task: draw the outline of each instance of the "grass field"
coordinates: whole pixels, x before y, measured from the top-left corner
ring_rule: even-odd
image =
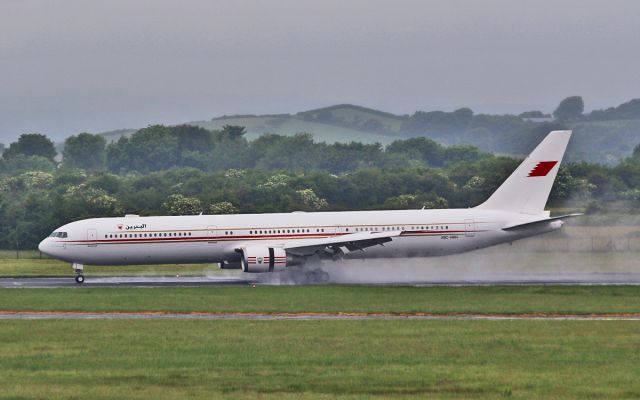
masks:
[[[640,349],[637,323],[626,321],[583,322],[579,321],[247,321],[74,321],[48,320],[44,321],[2,321],[0,328],[0,398],[184,399],[188,398],[307,399],[326,398],[428,398],[466,399],[470,398],[567,399],[602,398],[640,398]]]
[[[85,275],[90,276],[139,276],[174,275],[179,274],[183,276],[187,276],[213,274],[219,273],[219,269],[216,264],[191,264],[185,265],[164,264],[160,265],[140,266],[93,267],[91,266],[85,267]],[[0,277],[73,277],[74,273],[69,263],[64,262],[47,258],[48,259],[25,259],[15,260],[0,259]]]
[[[0,320],[0,399],[88,398],[107,399],[259,398],[263,399],[474,398],[555,398],[572,399],[595,398],[638,398],[640,394],[640,339],[637,321],[444,321],[430,320],[340,321],[64,320]],[[0,289],[0,308],[6,310],[153,311],[198,312],[336,312],[523,313],[623,313],[640,311],[639,288],[631,286],[399,287],[341,286],[289,286],[166,288],[146,288]]]
[[[294,399],[445,398],[585,399],[640,398],[640,326],[638,321],[565,321],[522,320],[512,321],[398,320],[374,321],[128,320],[0,320],[0,399],[92,398],[97,399],[173,399],[196,398]],[[523,313],[568,314],[640,313],[640,286],[529,286],[427,287],[343,285],[313,286],[256,286],[136,288],[0,289],[0,310],[32,311],[287,312],[341,312],[518,314]],[[522,241],[512,246],[447,258],[421,261],[417,267],[452,273],[485,273],[497,264],[505,271],[559,273],[567,271],[637,272],[637,251],[560,251],[566,246],[561,237],[548,241]],[[68,264],[39,256],[38,252],[24,252],[18,261],[11,252],[0,252],[0,276],[74,276]],[[87,267],[86,276],[161,275],[203,275],[221,273],[215,265]],[[606,232],[596,237],[624,237],[628,231]],[[580,243],[581,226],[568,233]],[[362,270],[374,274],[384,265]],[[588,246],[599,245],[587,234]],[[544,252],[552,245],[560,248]]]
[[[80,287],[69,289],[0,289],[0,310],[65,311],[161,311],[184,312],[382,312],[395,313],[410,312],[445,313],[562,313],[579,314],[602,313],[640,313],[640,288],[633,286],[502,286],[480,287],[405,287],[357,286],[265,286],[177,288],[98,288]]]
[[[21,251],[19,260],[14,251],[0,251],[0,277],[73,277],[74,273],[69,263],[53,259],[41,254],[37,251]],[[90,266],[86,267],[85,274],[93,276],[172,275],[178,274],[188,276],[220,273],[217,264],[190,264],[186,265],[164,264],[162,265],[138,266],[94,267]]]

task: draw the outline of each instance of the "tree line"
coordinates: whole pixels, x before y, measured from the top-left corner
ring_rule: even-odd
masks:
[[[187,126],[171,127],[151,126],[108,145],[100,135],[80,134],[66,140],[62,162],[56,161],[56,152],[52,142],[43,135],[24,135],[4,151],[0,166],[0,248],[32,248],[53,229],[65,223],[83,218],[117,216],[132,212],[144,215],[178,215],[309,211],[471,207],[485,200],[519,164],[519,159],[483,153],[471,146],[442,146],[426,138],[399,140],[384,148],[378,145],[315,143],[308,134],[289,137],[267,135],[251,142],[245,140],[243,127],[229,126],[214,132]],[[595,213],[609,210],[637,212],[640,199],[640,145],[631,156],[614,166],[570,162],[562,166],[552,192],[549,204],[553,207],[578,207]]]
[[[405,167],[421,165],[439,167],[463,161],[474,161],[490,155],[480,152],[475,146],[463,145],[445,147],[428,138],[416,138],[395,141],[385,148],[380,143],[364,144],[356,142],[327,144],[315,142],[312,135],[303,133],[292,136],[266,134],[252,141],[246,140],[244,127],[226,125],[222,130],[212,131],[191,125],[168,126],[156,125],[139,130],[129,137],[123,136],[113,143],[107,144],[103,136],[84,133],[70,137],[65,141],[61,164],[56,162],[56,150],[52,141],[42,134],[24,134],[4,151],[0,167],[0,175],[30,170],[52,170],[56,168],[78,168],[88,171],[107,171],[115,173],[145,173],[179,167],[191,167],[206,171],[215,171],[229,168],[303,171],[314,170],[342,173],[365,167],[378,168]]]

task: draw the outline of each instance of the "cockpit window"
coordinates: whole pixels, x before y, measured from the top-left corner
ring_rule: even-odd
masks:
[[[48,236],[51,237],[62,238],[66,238],[68,237],[67,232],[60,232],[56,231],[52,233]]]

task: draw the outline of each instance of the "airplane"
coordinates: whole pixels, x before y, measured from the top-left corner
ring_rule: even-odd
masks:
[[[426,209],[379,211],[305,212],[229,215],[151,216],[126,215],[122,217],[85,219],[67,224],[57,229],[39,244],[39,250],[54,258],[70,262],[78,283],[84,283],[83,265],[130,265],[182,263],[219,263],[221,268],[240,269],[246,273],[270,273],[308,264],[314,259],[326,260],[440,256],[470,251],[561,229],[565,219],[581,214],[573,214],[551,217],[545,206],[572,131],[551,131],[532,152],[488,199],[476,207],[464,209]]]

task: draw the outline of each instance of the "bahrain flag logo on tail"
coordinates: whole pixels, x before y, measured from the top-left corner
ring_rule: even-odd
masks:
[[[556,161],[541,161],[532,169],[528,175],[528,177],[543,177],[547,175],[551,170],[558,162]]]

